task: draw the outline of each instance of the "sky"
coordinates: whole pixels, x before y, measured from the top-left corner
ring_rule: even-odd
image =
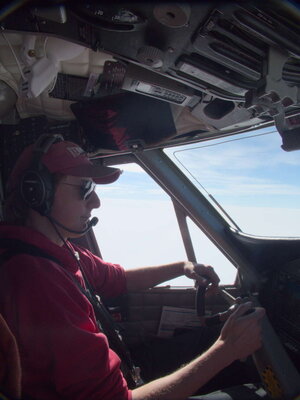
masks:
[[[208,192],[212,194],[231,216],[244,232],[258,235],[293,236],[300,236],[299,214],[300,206],[300,192],[299,179],[300,157],[299,151],[286,152],[281,149],[281,137],[275,130],[265,129],[253,134],[241,135],[242,140],[237,137],[230,138],[224,143],[224,139],[216,141],[217,145],[205,147],[194,146],[195,148],[188,151],[176,151],[174,157],[188,168],[188,175],[198,186],[202,185]],[[201,169],[198,165],[201,158]]]
[[[209,191],[245,233],[270,236],[300,236],[300,196],[299,177],[300,155],[299,151],[285,152],[280,148],[281,140],[277,132],[266,134],[268,130],[256,132],[256,136],[241,140],[236,136],[227,139],[225,144],[224,139],[200,145],[193,145],[167,150],[167,154],[177,163],[192,181],[203,191]],[[94,214],[100,219],[94,230],[104,259],[122,265],[126,268],[167,263],[186,259],[173,207],[169,198],[155,182],[137,165],[132,164],[121,167],[124,171],[119,180],[111,185],[101,185],[97,189],[102,205]],[[233,283],[237,271],[223,255],[205,236],[197,227],[190,223],[192,237],[198,262],[213,265],[223,284]],[[168,283],[175,285],[190,285],[194,283],[185,278],[178,278]]]

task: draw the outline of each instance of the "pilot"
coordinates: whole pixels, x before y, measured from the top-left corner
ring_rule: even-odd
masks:
[[[253,309],[247,316],[251,303],[240,304],[228,318],[214,342],[206,351],[173,372],[144,384],[139,378],[135,367],[99,296],[105,298],[119,296],[127,292],[151,288],[158,284],[184,274],[198,281],[200,285],[209,285],[213,291],[217,289],[219,280],[212,267],[185,261],[164,265],[125,270],[119,265],[106,262],[89,251],[73,243],[68,239],[78,238],[88,231],[95,223],[91,218],[93,210],[100,207],[100,201],[95,191],[95,185],[113,183],[120,175],[120,170],[92,163],[84,152],[77,144],[63,140],[59,137],[42,135],[36,143],[26,148],[19,158],[9,178],[4,222],[0,225],[1,258],[0,281],[0,311],[17,341],[22,367],[22,397],[30,399],[115,400],[183,400],[189,398],[206,398],[205,396],[190,397],[223,369],[237,360],[245,358],[261,347],[261,321],[265,311],[260,308]]]

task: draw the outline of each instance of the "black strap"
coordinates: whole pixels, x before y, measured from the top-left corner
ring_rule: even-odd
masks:
[[[119,356],[121,360],[121,369],[126,379],[127,383],[130,388],[134,388],[143,383],[140,377],[139,368],[135,367],[127,347],[124,342],[120,332],[106,307],[103,303],[100,296],[95,294],[94,288],[89,281],[79,261],[78,263],[85,283],[86,289],[78,282],[74,276],[67,271],[74,282],[81,292],[85,295],[92,305],[94,310],[99,329],[104,332],[108,339],[111,349],[115,351]]]
[[[90,283],[88,281],[84,274],[83,275],[87,289],[81,286],[75,277],[67,270],[63,266],[60,261],[51,255],[37,247],[17,239],[0,238],[0,248],[5,249],[5,250],[0,256],[0,267],[11,258],[20,254],[28,254],[34,256],[42,257],[51,260],[59,265],[66,271],[73,281],[74,283],[87,298],[93,306],[99,329],[104,332],[108,339],[111,349],[115,351],[119,356],[121,360],[121,368],[129,387],[133,388],[142,383],[139,376],[138,370],[134,365],[130,356],[130,354],[125,345],[118,329],[116,328],[115,323],[106,308],[102,302],[100,297],[95,294]]]
[[[29,255],[41,257],[49,259],[60,265],[61,264],[58,259],[49,254],[37,247],[20,240],[16,239],[0,238],[0,248],[7,250],[0,255],[0,266],[14,256],[20,254],[29,254]]]
[[[124,343],[123,339],[120,332],[110,314],[107,310],[105,305],[102,302],[100,297],[95,295],[89,289],[84,293],[84,289],[81,287],[82,292],[87,296],[87,297],[93,306],[99,328],[104,332],[108,339],[111,349],[115,351],[119,356],[121,360],[121,368],[128,385],[130,388],[134,388],[143,383],[142,382],[139,373],[139,369],[134,365],[127,347]]]

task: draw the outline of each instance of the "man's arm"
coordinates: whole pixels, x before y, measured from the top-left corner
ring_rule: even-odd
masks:
[[[159,284],[183,275],[196,280],[200,285],[204,286],[211,285],[211,287],[216,288],[219,282],[219,278],[211,266],[184,261],[156,266],[143,267],[134,269],[125,270],[128,291],[144,290],[145,289],[151,288]]]
[[[237,359],[243,359],[258,349],[261,345],[261,320],[264,315],[264,309],[256,309],[253,313],[244,316],[245,312],[251,308],[251,303],[246,303],[239,306],[237,310],[229,317],[221,332],[220,336],[213,346],[206,352],[185,366],[173,373],[165,377],[158,379],[132,391],[132,400],[183,400],[192,395],[220,371]]]

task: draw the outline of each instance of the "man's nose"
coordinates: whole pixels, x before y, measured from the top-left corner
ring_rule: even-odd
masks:
[[[100,200],[96,192],[97,191],[93,191],[89,198],[88,199],[89,204],[92,209],[99,208],[101,204]]]

